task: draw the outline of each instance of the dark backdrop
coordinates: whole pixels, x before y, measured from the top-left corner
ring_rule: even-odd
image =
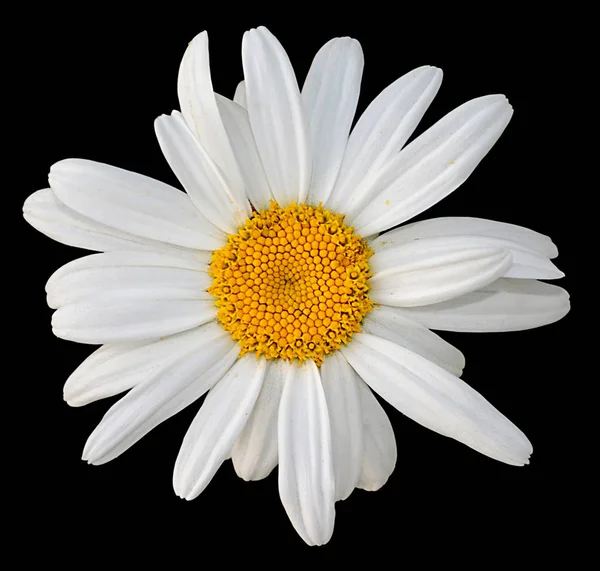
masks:
[[[23,495],[14,527],[18,537],[32,537],[45,555],[70,553],[74,561],[92,560],[102,554],[115,557],[125,545],[159,556],[192,555],[204,566],[207,557],[245,555],[253,565],[289,565],[276,552],[336,560],[361,553],[403,552],[403,556],[430,558],[443,537],[457,536],[459,540],[446,556],[449,564],[475,559],[472,546],[507,555],[532,541],[532,531],[555,529],[558,505],[570,494],[561,479],[561,467],[568,455],[557,394],[568,409],[571,366],[572,314],[559,323],[536,330],[501,334],[441,334],[464,352],[467,362],[463,378],[526,432],[535,447],[530,467],[515,468],[493,461],[452,440],[430,432],[384,404],[394,426],[398,447],[398,466],[385,487],[374,494],[358,490],[337,506],[336,531],[327,548],[308,551],[289,523],[278,497],[276,473],[256,484],[238,480],[228,460],[199,498],[189,503],[174,496],[170,478],[180,442],[198,408],[198,402],[160,426],[115,461],[98,468],[79,460],[87,437],[116,397],[74,410],[62,402],[62,385],[70,373],[94,348],[53,338],[44,291],[45,280],[56,268],[84,252],[53,242],[18,220],[15,225],[26,261],[20,271],[18,295],[26,299],[26,317],[17,354],[27,373],[18,380],[18,466],[17,495]],[[564,189],[556,181],[559,146],[553,124],[561,119],[554,89],[555,42],[540,16],[529,19],[520,13],[464,14],[449,6],[413,15],[375,5],[343,18],[330,18],[287,5],[267,17],[239,15],[233,6],[215,16],[175,5],[135,13],[87,8],[76,11],[52,9],[18,25],[20,41],[13,48],[15,105],[7,113],[18,127],[11,149],[14,159],[6,168],[21,167],[19,184],[9,190],[22,202],[30,193],[46,185],[50,164],[67,157],[81,157],[116,165],[179,186],[162,156],[152,130],[154,117],[177,108],[176,79],[180,59],[191,37],[205,28],[209,30],[213,84],[217,92],[230,97],[242,76],[240,46],[243,30],[266,24],[288,50],[301,84],[316,50],[331,37],[350,34],[362,43],[366,60],[358,115],[385,86],[414,67],[430,63],[444,69],[444,84],[416,134],[468,99],[491,93],[505,93],[515,109],[513,120],[495,147],[461,188],[419,218],[438,216],[474,216],[520,224],[552,236],[560,251],[557,263],[567,275],[559,284],[572,291],[575,280],[575,261]],[[424,549],[415,547],[418,538],[429,542]]]

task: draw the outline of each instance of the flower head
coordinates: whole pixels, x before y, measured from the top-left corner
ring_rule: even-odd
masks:
[[[241,357],[251,350],[268,359],[282,358],[292,362],[297,359],[301,363],[310,358],[319,366],[325,357],[350,341],[353,333],[360,331],[360,323],[373,306],[368,296],[367,281],[370,277],[368,259],[372,253],[368,246],[343,223],[343,217],[320,207],[291,204],[283,210],[274,201],[268,210],[256,214],[234,235],[229,237],[227,245],[214,253],[209,272],[215,279],[208,291],[217,298],[217,319],[241,346]]]
[[[277,465],[281,500],[295,529],[309,545],[327,543],[333,531],[336,501],[347,498],[356,487],[375,491],[386,482],[396,463],[396,445],[391,425],[371,389],[413,420],[497,460],[518,466],[528,463],[533,448],[523,433],[460,378],[464,356],[429,329],[460,331],[506,331],[538,327],[558,320],[570,310],[566,291],[539,281],[563,277],[551,260],[558,252],[549,238],[520,226],[474,218],[437,218],[398,227],[448,195],[466,179],[499,138],[513,114],[504,95],[490,95],[464,103],[410,143],[406,144],[441,84],[441,71],[428,65],[411,71],[389,86],[370,104],[350,133],[359,93],[364,58],[358,41],[348,38],[332,39],[317,53],[301,91],[285,50],[266,28],[246,32],[242,46],[244,78],[232,100],[214,93],[210,76],[207,33],[195,37],[184,55],[177,84],[181,111],[156,119],[156,133],[164,155],[187,193],[146,177],[96,162],[68,159],[51,166],[50,187],[30,195],[24,206],[25,218],[40,231],[63,243],[101,252],[68,263],[51,276],[46,286],[55,335],[74,341],[101,345],[66,381],[64,397],[74,407],[129,390],[107,413],[86,443],[82,458],[99,465],[117,457],[160,423],[209,392],[184,439],[175,466],[173,483],[176,494],[189,500],[201,494],[225,459],[231,458],[237,474],[246,480],[266,478]]]

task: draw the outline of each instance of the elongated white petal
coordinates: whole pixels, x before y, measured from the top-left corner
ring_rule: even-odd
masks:
[[[234,102],[244,108],[248,107],[246,106],[246,94],[245,81],[241,80],[238,84],[236,88],[233,100]]]
[[[510,252],[513,259],[511,267],[505,272],[504,277],[512,278],[535,279],[558,279],[564,277],[565,274],[560,270],[547,258],[542,254],[521,248],[520,244],[499,238],[473,236],[470,241],[474,245],[493,248],[504,248]],[[447,237],[447,241],[452,240],[452,237]]]
[[[498,139],[512,116],[512,108],[504,96],[492,95],[467,102],[450,113],[405,148],[383,168],[369,184],[367,200],[360,207],[352,203],[346,214],[356,231],[365,237],[395,226],[419,214],[449,194],[464,182]]]
[[[68,207],[86,217],[126,233],[161,242],[197,249],[213,250],[224,244],[224,234],[201,215],[185,194],[170,186],[142,175],[100,163],[77,159],[67,159],[54,164],[51,168],[49,176],[50,185],[57,198]]]
[[[520,244],[507,239],[494,237],[473,235],[456,235],[449,236],[426,238],[403,243],[399,245],[380,250],[374,255],[370,263],[371,269],[374,274],[372,285],[386,280],[387,276],[393,275],[399,271],[404,272],[408,271],[411,264],[424,262],[422,258],[433,259],[438,253],[451,251],[458,254],[483,248],[491,250],[504,250],[510,252],[512,259],[512,263],[501,276],[506,277],[552,279],[562,278],[564,274],[544,255],[528,249]]]
[[[206,291],[213,281],[207,272],[207,266],[201,263],[152,252],[112,252],[85,257],[75,260],[60,268],[51,276],[46,285],[48,305],[54,309],[67,304],[81,302],[89,298],[107,302],[121,299],[152,300],[163,299],[180,300],[187,299],[210,300],[214,298]]]
[[[164,156],[198,210],[224,232],[235,233],[237,229],[251,213],[250,206],[245,195],[238,199],[228,175],[218,167],[186,124],[181,114],[175,110],[171,116],[163,115],[155,120],[155,131]]]
[[[532,450],[531,444],[523,433],[478,393],[455,376],[420,356],[392,342],[367,334],[354,334],[352,343],[342,347],[341,351],[353,367],[371,388],[401,412],[424,426],[441,434],[455,439],[492,458],[513,465],[527,464]]]
[[[374,276],[368,281],[371,288],[369,295],[374,302],[394,306],[408,306],[425,305],[447,300],[480,288],[506,274],[512,264],[512,253],[502,248],[466,247],[462,242],[436,238],[429,238],[411,242],[389,250],[373,255],[369,263]]]
[[[331,443],[330,422],[326,399],[317,367],[310,359],[301,366],[290,368],[285,383],[279,411],[278,429],[279,445],[279,490],[281,501],[295,529],[308,545],[321,545],[329,540],[333,532],[335,513],[335,481]]]
[[[140,267],[105,267],[73,272],[58,281],[48,291],[48,305],[54,309],[70,304],[84,302],[91,298],[97,298],[98,305],[102,302],[109,304],[114,301],[139,300],[204,300],[209,301],[214,299],[207,291],[213,280],[207,273],[176,268]]]
[[[335,183],[345,150],[359,95],[364,61],[362,49],[358,41],[347,37],[331,39],[317,53],[308,72],[302,91],[302,100],[310,132],[312,152],[312,177],[308,194],[308,203],[316,205],[327,200]]]
[[[442,367],[454,375],[461,376],[465,363],[464,355],[457,349],[437,335],[422,325],[406,317],[401,309],[382,305],[376,307],[362,322],[361,327],[364,332],[392,341],[420,355]]]
[[[404,315],[432,329],[463,332],[492,332],[525,330],[553,323],[563,318],[570,310],[569,294],[562,288],[534,280],[508,279],[500,279],[480,289],[449,301],[421,307],[399,309]]]
[[[375,252],[381,252],[386,250],[417,239],[436,237],[445,237],[462,235],[483,236],[506,240],[520,245],[521,249],[529,250],[540,254],[552,260],[559,254],[557,248],[549,237],[524,227],[506,223],[483,219],[467,217],[439,217],[409,224],[382,234],[368,243]]]
[[[188,125],[212,160],[222,173],[226,173],[230,190],[237,204],[243,205],[245,196],[243,184],[233,152],[215,100],[212,83],[209,61],[208,36],[206,32],[201,32],[190,43],[184,55],[180,66],[178,78],[178,95],[182,113]]]
[[[284,382],[289,368],[295,366],[284,360],[270,361],[260,394],[247,423],[234,444],[231,455],[234,467],[237,475],[247,481],[265,479],[277,465],[278,459],[278,444],[277,427],[278,411]]]
[[[80,406],[124,392],[150,378],[161,374],[176,361],[197,347],[200,334],[198,328],[162,339],[145,342],[123,343],[104,345],[89,356],[68,378],[64,387],[64,399],[71,406]],[[215,325],[204,326],[215,330]]]
[[[210,252],[202,250],[191,250],[152,240],[126,233],[106,225],[99,223],[79,214],[66,206],[58,200],[52,190],[48,188],[37,191],[27,198],[23,207],[23,214],[26,221],[39,231],[56,241],[71,246],[89,250],[102,251],[127,250],[164,252],[174,256],[188,256],[192,254],[205,261],[210,261]]]
[[[239,353],[239,348],[219,325],[215,323],[198,329],[185,338],[187,349],[176,359],[169,359],[169,364],[156,369],[152,375],[134,388],[109,409],[98,426],[90,436],[84,448],[83,459],[93,464],[102,464],[116,458],[156,426],[172,416],[196,400],[216,383],[231,366]]]
[[[335,500],[345,500],[351,493],[357,484],[361,472],[363,456],[363,427],[357,381],[359,380],[355,372],[340,352],[336,352],[325,358],[321,367],[321,377],[326,399],[331,426],[331,436],[333,455],[333,464],[335,479]]]
[[[179,333],[209,322],[216,318],[216,309],[213,300],[169,299],[146,299],[120,298],[112,299],[103,296],[102,298],[87,298],[83,301],[62,306],[52,315],[52,324],[53,332],[57,337],[81,343],[97,344],[126,342],[153,339]]]
[[[356,487],[369,491],[376,491],[384,485],[393,471],[397,461],[397,448],[393,429],[387,415],[367,385],[362,379],[358,379],[357,384],[359,395],[362,416],[363,430],[363,455],[360,476]]]
[[[263,26],[245,33],[242,45],[242,55],[246,88],[247,108],[252,129],[269,185],[279,205],[285,208],[291,201],[304,202],[307,196],[311,175],[311,156],[308,130],[296,77],[286,52],[274,36]]]
[[[139,384],[152,369],[156,367],[156,363],[147,364],[146,358],[138,359],[137,356],[142,353],[146,356],[154,356],[153,352],[146,353],[143,349],[154,346],[153,342],[106,344],[95,351],[70,375],[65,384],[63,392],[64,400],[71,406],[77,407],[124,392]]]
[[[217,95],[217,103],[235,155],[239,165],[241,174],[245,185],[247,195],[254,207],[259,211],[269,207],[270,200],[273,199],[256,145],[246,110],[239,105],[222,96]]]
[[[238,360],[209,393],[185,436],[176,461],[173,478],[173,484],[176,494],[183,498],[190,500],[198,496],[208,484],[222,463],[229,455],[235,441],[247,422],[261,389],[267,366],[266,359],[249,355]]]
[[[169,267],[200,271],[207,271],[208,266],[203,255],[204,251],[185,250],[186,256],[173,255],[169,253],[149,251],[133,251],[113,251],[100,254],[93,254],[76,259],[62,266],[53,273],[46,284],[47,292],[56,283],[70,274],[84,270],[105,267],[127,267],[132,266]]]
[[[407,73],[385,89],[375,98],[362,115],[351,133],[337,180],[328,204],[333,210],[344,212],[352,205],[358,206],[363,200],[363,194],[370,189],[368,178],[376,173],[401,150],[416,127],[438,91],[442,80],[442,71],[436,67],[424,66]]]

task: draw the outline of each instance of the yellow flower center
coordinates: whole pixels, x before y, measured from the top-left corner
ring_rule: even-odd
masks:
[[[304,361],[312,358],[319,366],[324,357],[350,341],[353,333],[360,331],[360,323],[373,306],[367,294],[370,274],[367,261],[373,252],[364,241],[343,223],[343,216],[322,208],[293,203],[284,209],[272,201],[269,209],[257,212],[234,234],[229,235],[226,245],[213,253],[209,271],[214,280],[208,291],[216,298],[217,318],[223,326],[241,346],[241,355],[254,350],[258,356]]]

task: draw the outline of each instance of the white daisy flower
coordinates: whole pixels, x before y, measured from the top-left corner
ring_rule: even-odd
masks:
[[[46,287],[55,335],[76,342],[102,345],[66,380],[65,401],[76,407],[129,390],[106,414],[86,443],[82,459],[100,465],[119,456],[154,427],[209,392],[184,439],[175,466],[173,483],[176,494],[190,501],[201,493],[224,461],[231,457],[237,474],[246,481],[263,479],[278,465],[280,498],[297,533],[310,545],[326,544],[333,532],[336,501],[347,498],[355,487],[375,491],[385,483],[396,464],[396,444],[389,420],[371,390],[417,422],[497,460],[516,466],[527,464],[533,448],[523,432],[459,378],[464,365],[463,354],[430,330],[485,332],[529,329],[557,321],[569,311],[569,296],[563,289],[538,281],[563,277],[552,261],[558,250],[548,237],[515,225],[474,218],[437,218],[398,227],[445,197],[465,181],[508,125],[513,111],[504,95],[483,96],[463,104],[405,146],[439,88],[442,70],[427,66],[413,70],[390,85],[366,109],[351,132],[364,63],[360,43],[350,38],[334,38],[318,51],[301,91],[284,48],[265,27],[247,31],[242,44],[244,75],[232,101],[213,92],[208,59],[208,38],[204,31],[191,42],[181,62],[178,85],[181,110],[155,120],[156,133],[164,155],[187,193],[150,178],[100,163],[70,158],[51,166],[50,187],[32,194],[24,204],[25,219],[38,230],[64,244],[101,252],[67,263],[51,276]]]

